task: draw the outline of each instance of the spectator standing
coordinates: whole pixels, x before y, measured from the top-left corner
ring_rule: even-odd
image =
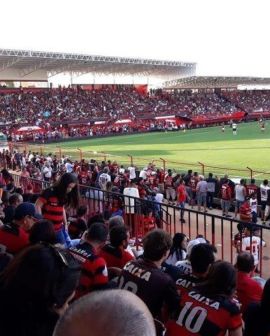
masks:
[[[215,194],[216,188],[217,180],[214,178],[212,173],[209,173],[209,175],[207,179],[206,178],[207,186],[207,206],[211,211],[213,207],[213,199]]]
[[[223,185],[222,183],[220,191],[221,195],[221,205],[223,216],[227,217],[231,217],[229,214],[229,210],[231,205],[232,195],[232,193],[231,188],[229,184],[229,180],[227,179],[228,180],[224,180]]]
[[[56,234],[58,243],[62,244],[68,247],[71,245],[70,239],[67,235],[67,220],[66,216],[65,205],[76,209],[79,204],[79,200],[78,181],[75,175],[68,173],[64,173],[59,180],[54,186],[44,190],[37,200],[35,205],[37,212],[43,215],[43,218],[52,221]]]
[[[185,223],[184,214],[185,205],[187,200],[188,195],[186,189],[184,180],[180,179],[178,188],[177,189],[177,196],[178,206],[180,209],[180,221],[181,223]]]
[[[260,186],[260,190],[261,208],[261,218],[263,223],[265,223],[266,220],[265,215],[265,211],[267,203],[268,193],[268,191],[270,188],[268,184],[268,180],[266,178]]]
[[[199,177],[199,181],[197,184],[196,189],[197,195],[198,211],[201,211],[201,206],[203,206],[204,210],[204,212],[207,212],[206,208],[206,204],[207,192],[208,191],[207,187],[207,183],[204,178],[204,176],[200,175]]]
[[[235,186],[235,220],[237,217],[237,215],[241,206],[244,202],[245,201],[246,193],[245,180],[241,178],[240,183]]]

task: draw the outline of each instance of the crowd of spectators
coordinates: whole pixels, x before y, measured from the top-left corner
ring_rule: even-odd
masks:
[[[270,96],[269,91],[265,90],[249,90],[251,91],[246,90],[244,91],[227,91],[222,93],[225,98],[226,98],[232,103],[236,105],[242,109],[246,112],[250,113],[253,112],[269,112],[270,110]]]
[[[98,162],[94,160],[78,162],[73,162],[69,159],[29,152],[21,153],[4,151],[0,157],[2,169],[0,176],[1,202],[0,247],[0,334],[4,336],[36,336],[65,335],[88,336],[144,335],[148,336],[161,335],[166,331],[167,336],[190,335],[223,335],[228,331],[231,336],[267,336],[270,331],[268,316],[270,282],[254,276],[258,266],[258,253],[250,253],[248,240],[255,239],[258,247],[262,244],[253,229],[255,204],[259,195],[265,219],[270,208],[268,180],[258,188],[253,180],[247,186],[244,180],[235,186],[227,176],[217,180],[211,173],[207,179],[193,171],[178,175],[173,170],[164,171],[151,164],[140,170],[133,166],[125,167],[109,161]],[[185,205],[202,207],[203,211],[211,211],[213,195],[221,195],[226,210],[229,196],[235,195],[236,205],[235,215],[247,222],[239,231],[233,242],[238,254],[235,265],[217,259],[217,249],[202,235],[190,238],[179,232],[172,238],[163,228],[160,204],[164,202],[176,205],[180,212],[180,220],[185,223]],[[90,210],[94,203],[83,204],[83,199],[102,194],[104,205]],[[135,249],[133,245],[134,230],[142,241],[141,249]],[[134,213],[142,215],[140,223],[136,223]],[[19,177],[16,186],[14,182],[14,170]],[[135,197],[146,201],[140,203],[128,197]]]
[[[21,125],[40,126],[45,132],[38,133],[34,139],[45,139],[81,136],[102,135],[108,133],[125,133],[138,130],[148,130],[155,117],[170,115],[179,115],[190,118],[204,117],[211,119],[232,114],[240,110],[247,112],[258,112],[270,111],[270,96],[269,91],[210,91],[175,90],[171,92],[156,90],[146,93],[138,92],[134,86],[118,85],[120,86],[104,86],[98,89],[86,90],[78,86],[74,88],[63,88],[38,90],[33,92],[20,90],[10,93],[0,92],[0,123],[3,131],[9,135],[14,134],[16,128]],[[130,123],[117,125],[113,122],[129,119]],[[95,125],[94,121],[102,121],[106,124]]]

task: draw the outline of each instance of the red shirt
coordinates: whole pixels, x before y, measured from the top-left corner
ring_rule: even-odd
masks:
[[[243,314],[246,310],[249,304],[255,302],[260,302],[263,290],[259,284],[254,280],[246,273],[238,271],[237,274],[237,295],[238,299],[241,304],[241,311]]]
[[[245,201],[240,207],[239,211],[240,215],[240,220],[247,222],[248,222],[252,219],[251,214],[251,209],[249,204],[248,201]]]
[[[221,187],[221,198],[224,200],[231,200],[232,194],[230,186],[227,184],[223,184]]]
[[[177,189],[178,201],[180,203],[187,201],[186,200],[187,196],[186,192],[186,188],[185,185],[182,184],[181,183]]]
[[[61,230],[62,229],[64,217],[63,216],[64,206],[60,203],[58,198],[53,188],[49,188],[44,190],[38,199],[39,200],[43,203],[42,210],[42,214],[44,219],[50,220],[53,224],[54,226],[54,230],[57,232]]]
[[[6,249],[8,253],[15,254],[19,252],[25,247],[29,245],[28,235],[21,227],[14,225],[4,225],[4,226],[0,228],[0,244],[6,246]]]
[[[195,290],[191,290],[190,292],[183,291],[181,294],[181,298],[180,302],[181,310],[179,315],[176,321],[169,321],[167,324],[167,336],[192,336],[196,335],[205,336],[224,336],[227,330],[235,330],[242,326],[241,312],[235,302],[227,298],[219,296],[209,299]]]
[[[251,185],[247,185],[246,188],[247,192],[247,196],[253,196],[251,195],[256,194],[256,197],[258,192],[258,187],[256,185],[250,184]]]
[[[96,289],[102,289],[108,282],[108,274],[106,264],[104,259],[97,255],[93,247],[87,242],[83,242],[83,243],[69,249],[71,253],[81,264],[82,269],[81,271],[81,275],[78,288],[77,289],[75,297],[78,298]]]
[[[130,253],[126,251],[122,248],[116,248],[109,244],[108,244],[103,247],[103,248],[99,255],[106,261],[107,267],[116,267],[121,269],[125,266],[127,262],[134,259]]]

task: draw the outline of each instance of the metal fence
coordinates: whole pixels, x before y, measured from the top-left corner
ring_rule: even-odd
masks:
[[[186,173],[189,169],[196,171],[200,174],[205,175],[211,172],[219,177],[223,176],[226,174],[233,178],[243,178],[250,179],[255,178],[259,184],[263,179],[270,179],[270,171],[262,171],[252,167],[228,167],[211,165],[205,162],[197,162],[175,161],[169,160],[165,158],[150,158],[152,159],[137,156],[127,155],[118,155],[92,150],[83,150],[79,148],[75,148],[64,146],[55,146],[54,149],[52,147],[45,144],[37,144],[14,142],[9,143],[10,150],[16,150],[20,152],[27,152],[30,150],[43,155],[51,153],[57,156],[58,159],[64,156],[68,156],[73,160],[81,161],[83,159],[93,159],[99,162],[108,160],[115,161],[126,166],[133,165],[139,168],[145,167],[150,163],[155,164],[157,168],[169,169],[173,169],[178,173]]]
[[[184,232],[191,240],[200,235],[216,246],[218,259],[226,260],[232,263],[234,262],[237,254],[237,250],[234,245],[235,236],[238,232],[238,226],[245,226],[248,224],[232,218],[226,218],[222,216],[208,212],[201,212],[191,209],[185,209],[185,223],[180,221],[180,209],[176,206],[157,202],[153,199],[142,199],[122,194],[104,191],[96,188],[80,185],[81,204],[87,206],[87,214],[88,218],[96,214],[102,214],[106,220],[113,215],[119,214],[123,216],[125,223],[129,226],[131,235],[134,239],[134,244],[138,249],[141,243],[141,238],[152,228],[144,224],[144,220],[147,213],[152,212],[156,226],[162,228],[172,235],[178,232]],[[265,242],[270,241],[270,227],[265,225],[251,224],[257,230],[253,236],[250,232],[250,245],[249,249],[251,253],[256,254],[259,256],[258,273],[265,278],[270,277],[269,257],[270,255],[270,246],[263,246]],[[31,179],[32,184],[38,183],[42,190],[49,186],[49,182],[42,181]],[[20,186],[20,176],[13,174],[15,185]],[[260,244],[255,246],[253,239],[254,235],[260,238]],[[240,233],[238,250],[242,248],[242,241],[243,237]],[[67,209],[67,213],[74,215],[75,209]]]

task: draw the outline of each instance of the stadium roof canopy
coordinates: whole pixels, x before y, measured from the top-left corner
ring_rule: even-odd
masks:
[[[78,76],[88,73],[103,75],[133,75],[155,77],[160,77],[164,80],[173,79],[185,76],[191,76],[195,74],[196,68],[196,63],[190,63],[174,61],[169,61],[149,59],[102,56],[66,53],[20,50],[4,49],[0,49],[0,80],[35,81],[47,81],[48,77],[54,76],[61,73],[74,73]]]
[[[239,86],[259,86],[270,85],[270,78],[248,77],[224,77],[190,76],[192,77],[179,78],[179,79],[167,81],[163,83],[163,88],[168,89],[173,89],[177,88],[182,89],[186,89],[209,88],[235,88]]]

